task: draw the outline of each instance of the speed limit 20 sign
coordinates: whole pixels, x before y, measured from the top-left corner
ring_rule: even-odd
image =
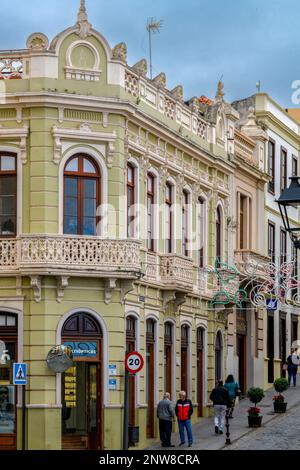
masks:
[[[144,364],[144,360],[140,353],[139,353],[135,351],[128,354],[125,359],[125,366],[128,371],[133,374],[138,372],[142,369]]]

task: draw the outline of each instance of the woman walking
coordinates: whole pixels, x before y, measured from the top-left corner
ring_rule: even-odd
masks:
[[[224,387],[228,390],[230,401],[230,405],[229,418],[233,418],[233,414],[235,403],[236,397],[240,395],[239,383],[234,380],[234,376],[230,374],[227,378],[225,382]]]

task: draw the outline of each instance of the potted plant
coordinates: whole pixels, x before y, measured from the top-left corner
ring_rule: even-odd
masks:
[[[273,399],[274,412],[277,413],[284,413],[286,412],[287,404],[283,395],[282,396],[282,392],[287,390],[288,388],[288,381],[284,378],[277,378],[274,382],[274,387],[278,395],[274,396]]]
[[[262,400],[264,396],[264,392],[261,388],[257,387],[251,387],[248,391],[247,395],[250,400],[255,405],[248,409],[248,423],[249,427],[257,427],[261,426],[262,420],[262,416],[260,413],[260,408],[257,407],[257,403],[258,403]]]

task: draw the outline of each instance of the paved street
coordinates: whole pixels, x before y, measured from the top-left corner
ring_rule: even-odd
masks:
[[[288,404],[288,409],[287,413],[283,415],[274,413],[272,399],[275,393],[273,388],[265,393],[265,397],[259,406],[263,415],[263,426],[257,429],[249,428],[247,418],[247,410],[251,404],[247,398],[242,400],[239,405],[235,407],[234,419],[230,420],[230,429],[232,444],[231,446],[225,446],[225,433],[222,435],[215,435],[214,430],[213,418],[203,418],[200,423],[193,426],[194,443],[192,448],[196,450],[207,450],[230,449],[234,450],[259,449],[300,449],[300,384],[296,388],[292,387],[284,393]],[[175,449],[184,449],[178,446],[180,441],[178,433],[172,434],[172,443],[176,445]],[[161,449],[160,445],[156,444],[149,449]],[[188,451],[189,447],[183,447]]]

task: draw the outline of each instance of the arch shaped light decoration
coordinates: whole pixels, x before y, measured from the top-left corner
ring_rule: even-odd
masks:
[[[238,266],[221,263],[216,258],[214,266],[205,266],[204,272],[213,278],[213,297],[210,303],[211,308],[218,306],[228,306],[234,304],[243,309],[243,302],[247,301],[257,308],[271,308],[275,305],[274,310],[279,306],[288,305],[291,301],[295,306],[300,307],[300,294],[298,290],[300,286],[300,279],[298,275],[294,275],[296,271],[296,264],[294,261],[282,263],[278,268],[274,263],[259,263],[252,260],[241,263]],[[241,282],[243,282],[243,288],[239,287]]]

